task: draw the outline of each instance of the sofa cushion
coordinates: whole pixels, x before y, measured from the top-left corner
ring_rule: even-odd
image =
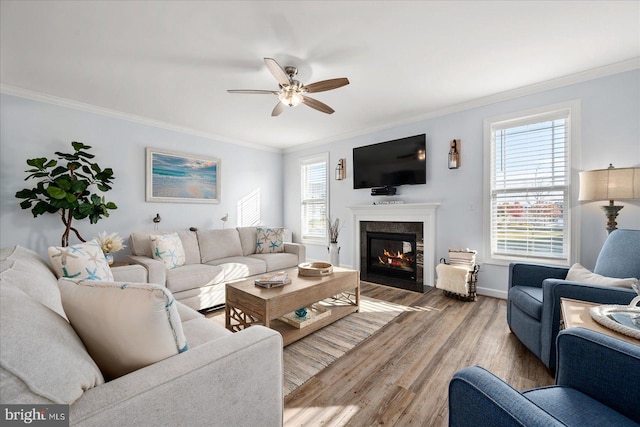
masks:
[[[176,301],[176,305],[181,321],[183,325],[190,320],[198,318],[205,317],[197,311],[178,301]],[[186,332],[185,331],[185,336],[189,343],[190,347],[193,347]],[[183,329],[184,331],[184,326]]]
[[[193,348],[205,343],[224,337],[231,335],[232,332],[214,322],[214,321],[204,317],[198,318],[183,322],[183,330],[189,342],[190,347]]]
[[[257,254],[272,253],[280,253],[284,252],[283,234],[284,230],[281,228],[261,228],[257,228],[256,251]]]
[[[638,278],[618,278],[606,277],[592,272],[578,263],[572,265],[566,277],[566,280],[597,285],[630,288],[635,284],[638,284]]]
[[[162,262],[170,270],[185,264],[185,253],[180,236],[176,233],[169,233],[171,234],[155,235],[150,236],[153,258]]]
[[[541,388],[524,392],[523,395],[567,426],[615,426],[619,427],[628,426],[638,426],[635,422],[596,400],[574,389],[560,386]]]
[[[184,336],[182,326],[173,296],[169,290],[159,285],[142,283],[85,281],[75,282],[60,278],[58,283],[61,290],[63,306],[72,325],[85,344],[89,352],[107,378],[113,379],[187,350],[188,345]]]
[[[211,261],[206,265],[215,265],[221,268],[224,272],[224,280],[227,281],[243,278],[254,275],[265,273],[267,270],[265,262],[252,256],[245,257],[239,256],[234,257],[228,257]]]
[[[66,247],[49,247],[48,250],[49,259],[54,271],[58,277],[70,278],[76,280],[90,280],[113,281],[113,275],[103,252],[97,240],[93,239],[91,241]]]
[[[288,253],[284,253],[262,254],[258,254],[250,255],[249,258],[253,258],[263,260],[266,264],[266,271],[268,272],[294,267],[298,265],[299,258],[298,258],[297,254]]]
[[[242,249],[242,255],[247,256],[255,253],[256,248],[257,236],[257,227],[237,227],[241,243]]]
[[[33,251],[20,246],[15,246],[8,248],[3,248],[0,254],[0,261],[3,265],[0,269],[0,280],[3,285],[10,285],[20,289],[35,301],[49,308],[61,316],[66,319],[66,315],[63,309],[59,290],[57,284],[57,279],[50,267],[40,256]]]
[[[238,256],[242,256],[242,248],[238,231],[235,228],[231,229],[207,230],[197,230],[198,241],[200,246],[201,262],[206,263],[223,258]]]
[[[537,320],[541,320],[542,312],[542,308],[543,292],[542,288],[523,286],[516,286],[509,289],[509,300],[519,308],[530,316]]]
[[[185,255],[185,265],[198,264],[201,262],[200,257],[200,252],[196,233],[188,230],[178,231],[177,232],[181,240]],[[129,243],[131,254],[138,256],[145,256],[149,258],[153,258],[153,253],[151,243],[151,235],[160,233],[140,232],[135,232],[130,234]],[[172,232],[164,232],[161,234],[169,234]]]
[[[243,256],[247,256],[256,253],[257,233],[257,227],[253,226],[254,227],[237,227],[241,242],[243,252]],[[292,233],[290,229],[283,228],[282,239],[285,243],[292,243]]]
[[[185,265],[178,268],[167,271],[166,280],[166,286],[174,293],[192,289],[195,289],[222,282],[225,278],[223,269],[217,266],[201,264],[195,264],[191,265]]]
[[[3,404],[18,403],[47,403],[70,404],[76,401],[87,390],[104,383],[104,379],[96,364],[89,355],[80,339],[66,319],[9,283],[1,279],[0,286],[0,362],[3,371],[0,392]]]

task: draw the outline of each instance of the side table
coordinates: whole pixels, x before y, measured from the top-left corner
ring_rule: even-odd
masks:
[[[605,327],[595,321],[591,316],[589,312],[590,308],[598,306],[602,304],[576,300],[565,298],[561,298],[561,309],[562,321],[564,325],[563,329],[573,327],[581,327],[612,336],[616,338],[624,340],[633,344],[640,345],[640,341],[634,338],[617,332],[611,329]]]

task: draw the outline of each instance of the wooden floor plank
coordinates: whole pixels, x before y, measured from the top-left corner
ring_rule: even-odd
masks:
[[[519,390],[552,384],[553,380],[543,364],[530,353],[509,331],[506,321],[506,304],[504,300],[480,296],[476,302],[464,302],[445,297],[438,289],[422,294],[364,282],[360,285],[362,295],[403,305],[407,310],[293,392],[285,400],[285,426],[346,425],[415,425],[446,426],[448,422],[448,383],[454,372],[466,366],[477,365],[484,367]]]

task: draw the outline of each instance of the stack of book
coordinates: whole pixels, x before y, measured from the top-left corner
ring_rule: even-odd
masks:
[[[288,276],[286,272],[279,272],[260,277],[260,278],[255,280],[255,285],[265,288],[269,288],[281,286],[291,283],[291,279]]]

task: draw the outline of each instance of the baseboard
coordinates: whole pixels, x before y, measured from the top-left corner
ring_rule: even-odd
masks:
[[[507,298],[507,292],[490,288],[487,288],[477,287],[476,291],[478,295],[480,295],[492,297],[506,300]]]

